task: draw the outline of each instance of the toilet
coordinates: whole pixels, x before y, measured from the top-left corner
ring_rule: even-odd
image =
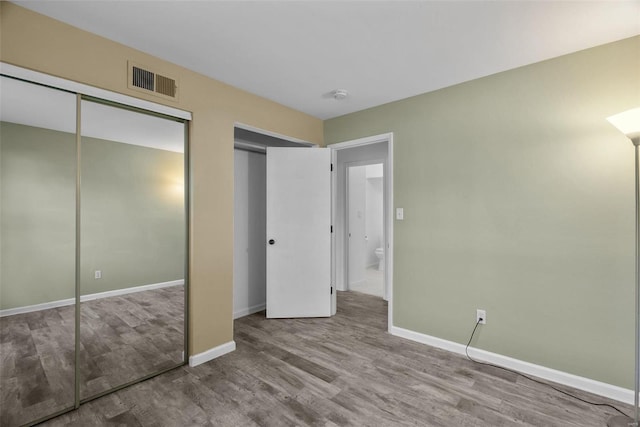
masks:
[[[378,264],[378,268],[376,268],[380,271],[383,271],[384,269],[384,250],[382,247],[375,249],[375,254],[379,261]]]

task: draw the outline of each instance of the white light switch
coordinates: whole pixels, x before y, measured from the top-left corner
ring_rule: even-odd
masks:
[[[404,213],[403,208],[396,208],[396,219],[399,220],[403,220],[404,218]]]
[[[94,278],[97,279],[101,279],[101,270],[96,270],[94,274]]]

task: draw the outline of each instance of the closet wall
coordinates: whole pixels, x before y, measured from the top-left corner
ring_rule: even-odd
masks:
[[[234,319],[265,309],[266,291],[266,155],[263,153],[234,149],[234,312]]]

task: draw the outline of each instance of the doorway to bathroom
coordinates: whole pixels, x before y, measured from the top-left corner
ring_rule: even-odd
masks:
[[[347,237],[346,241],[347,249],[347,289],[383,298],[385,294],[384,271],[384,249],[385,245],[384,232],[384,177],[383,162],[381,159],[378,163],[358,162],[346,164],[346,215]]]
[[[393,231],[394,227],[393,212],[393,133],[387,133],[338,143],[330,145],[335,174],[332,193],[334,226],[334,238],[332,271],[333,281],[338,291],[361,291],[363,286],[368,287],[369,283],[359,282],[356,271],[365,276],[369,273],[369,280],[378,286],[376,293],[380,296],[379,286],[383,289],[381,297],[387,302],[388,320],[388,328],[392,328],[393,310]],[[357,167],[366,166],[359,172],[361,184],[363,171],[366,191],[367,166],[378,165],[369,168],[370,185],[382,190],[382,235],[379,239],[366,230],[366,218],[361,218],[364,228],[359,237],[354,237],[354,226],[349,227],[349,218],[348,175],[350,170],[358,171]],[[358,246],[366,248],[355,255],[349,255],[350,249],[354,250]],[[366,217],[366,193],[364,199],[364,208],[360,209],[362,217]],[[370,214],[370,225],[376,224],[375,214]],[[358,209],[351,207],[352,216],[358,217]],[[351,264],[359,264],[358,270],[348,268],[351,260]],[[376,197],[370,196],[369,201],[375,203]],[[354,179],[352,171],[352,184]]]

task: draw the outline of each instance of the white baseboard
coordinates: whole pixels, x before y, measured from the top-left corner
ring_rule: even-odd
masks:
[[[235,351],[236,347],[235,341],[231,341],[226,343],[189,357],[189,366],[194,367],[207,362],[214,359],[222,356],[228,353]]]
[[[568,386],[632,405],[634,401],[634,392],[631,390],[553,369],[476,348],[469,347],[469,355],[477,360],[494,364],[498,366],[507,368],[560,384]],[[390,330],[390,334],[462,355],[465,355],[465,345],[394,326]]]
[[[349,283],[349,289],[352,289],[352,287],[356,286],[356,287],[364,283],[366,283],[366,279],[361,279],[363,280],[360,280],[352,282]]]
[[[263,304],[260,304],[249,307],[234,311],[233,315],[233,319],[236,319],[252,314],[262,311],[266,309],[266,303],[261,303]]]
[[[80,297],[80,301],[84,302],[104,298],[122,295],[167,287],[182,285],[184,284],[184,279],[158,283],[138,286],[91,294],[83,295]],[[71,305],[75,304],[75,298],[71,298],[33,305],[0,310],[0,317],[10,316],[17,314],[21,314],[60,307]]]

